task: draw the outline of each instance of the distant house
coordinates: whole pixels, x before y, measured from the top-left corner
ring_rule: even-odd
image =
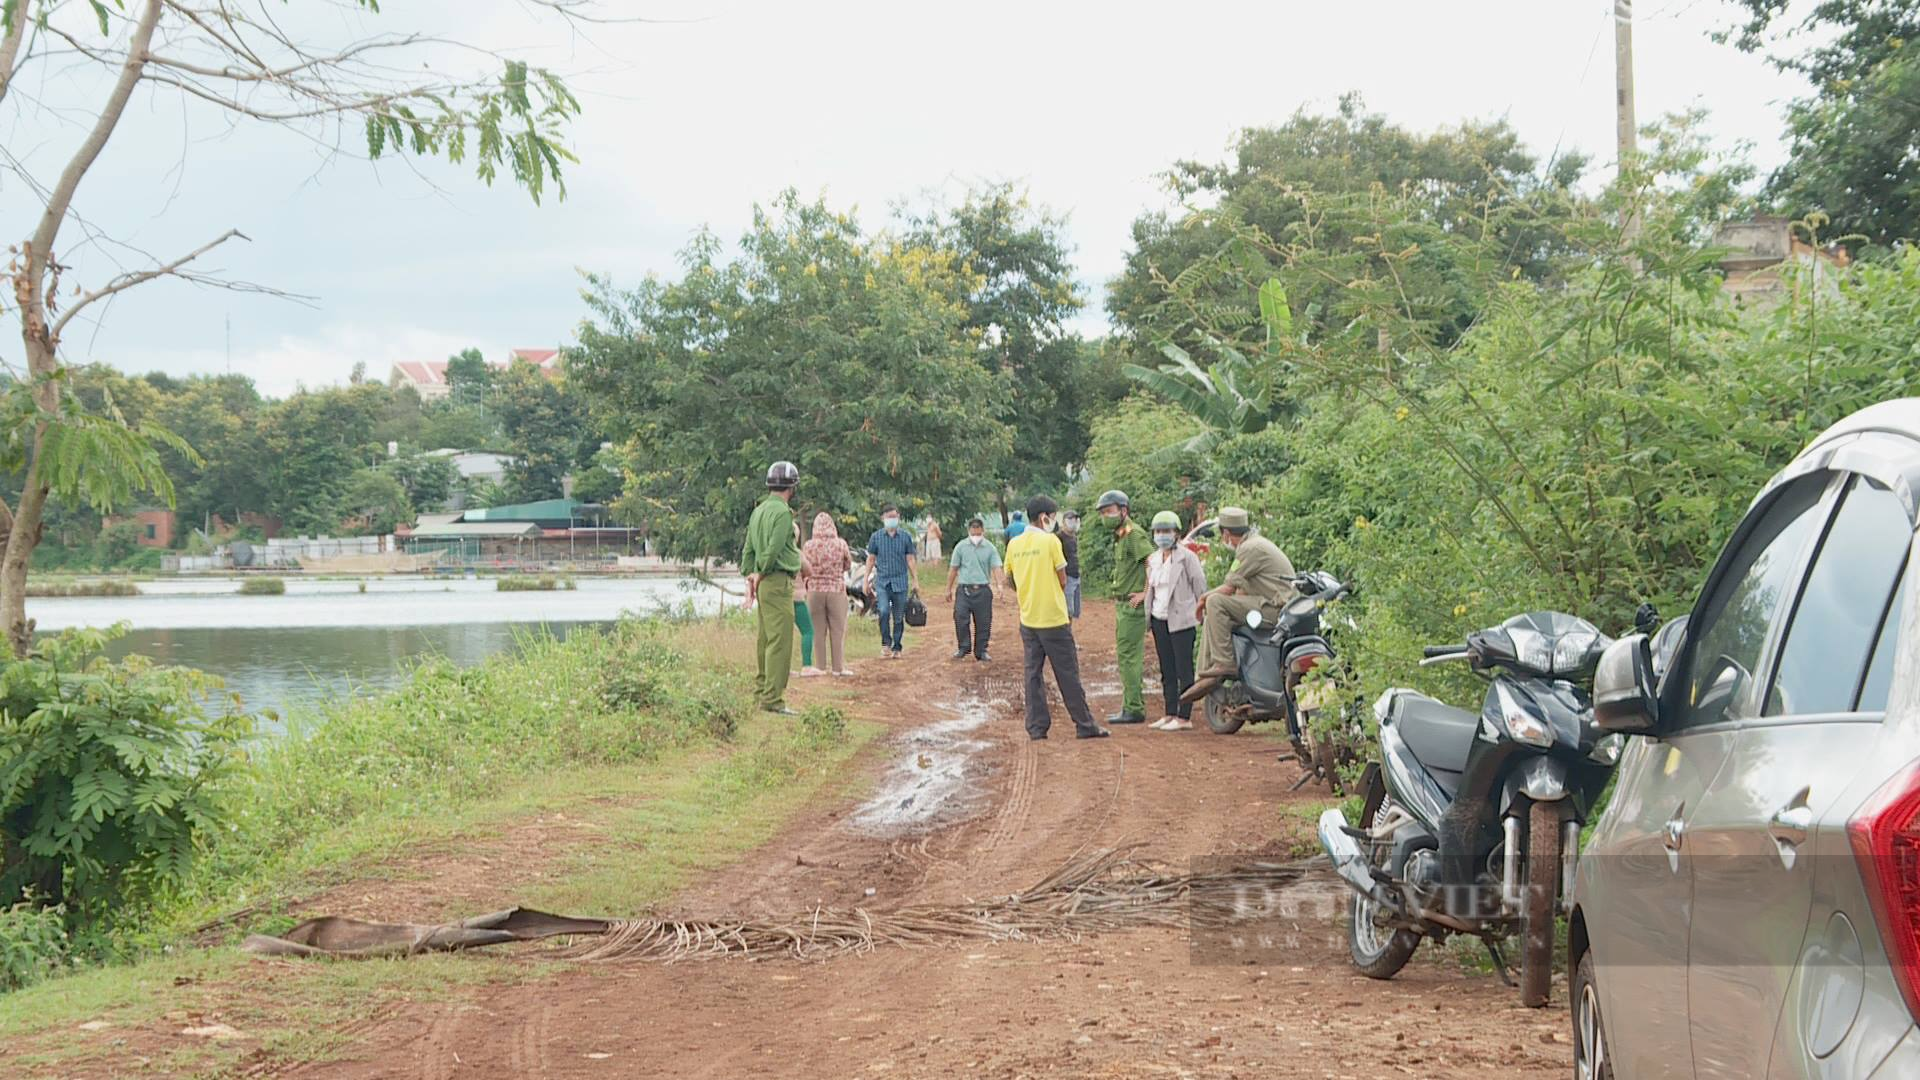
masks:
[[[451,393],[451,387],[447,380],[448,360],[407,360],[394,363],[389,376],[389,386],[411,386],[423,402],[443,400]],[[494,370],[504,370],[514,362],[528,362],[550,376],[558,372],[562,363],[559,349],[543,348],[518,348],[510,351],[507,360],[488,362]]]
[[[447,505],[448,510],[460,511],[465,509],[466,487],[477,481],[504,483],[508,467],[517,460],[510,455],[478,450],[449,449],[429,450],[426,455],[449,458],[463,483],[455,487]]]
[[[1809,271],[1814,285],[1832,285],[1833,272],[1850,265],[1850,256],[1844,244],[1818,248],[1794,235],[1791,219],[1776,215],[1757,215],[1752,218],[1723,224],[1716,233],[1715,246],[1731,249],[1718,263],[1724,275],[1723,290],[1738,300],[1765,304],[1783,296],[1787,287],[1781,271],[1790,263]]]
[[[142,509],[126,515],[109,516],[103,519],[102,526],[110,526],[123,522],[132,522],[137,530],[136,540],[139,546],[164,549],[172,547],[176,526],[175,513],[170,509]]]
[[[457,562],[505,561],[557,563],[584,560],[604,561],[631,554],[642,540],[638,530],[607,522],[607,507],[562,498],[529,503],[469,510],[456,514],[427,514],[410,528],[396,532],[408,552],[417,555],[444,553]]]

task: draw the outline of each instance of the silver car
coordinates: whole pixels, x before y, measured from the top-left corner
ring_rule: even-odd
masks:
[[[1866,408],[1825,432],[1763,488],[1722,553],[1691,612],[1653,635],[1623,638],[1604,655],[1595,682],[1596,723],[1629,735],[1609,804],[1579,865],[1569,930],[1576,1076],[1590,1078],[1920,1077],[1920,633],[1912,563],[1920,473],[1920,398]]]

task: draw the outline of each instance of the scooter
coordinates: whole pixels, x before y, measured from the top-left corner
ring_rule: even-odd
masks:
[[[1516,935],[1521,939],[1520,989],[1523,1005],[1537,1007],[1547,1002],[1556,921],[1572,894],[1580,831],[1620,755],[1622,739],[1599,731],[1593,723],[1590,689],[1593,670],[1610,639],[1585,620],[1558,612],[1535,612],[1468,635],[1465,644],[1427,647],[1424,664],[1464,660],[1491,684],[1478,715],[1408,689],[1388,689],[1373,707],[1379,726],[1380,761],[1368,765],[1362,780],[1364,799],[1359,825],[1350,825],[1338,807],[1322,814],[1316,831],[1337,873],[1353,891],[1349,923],[1350,958],[1357,969],[1372,978],[1392,979],[1423,940],[1467,933],[1481,938],[1501,975],[1511,985],[1500,943]]]
[[[1250,612],[1247,625],[1237,628],[1232,636],[1239,676],[1215,688],[1205,701],[1205,722],[1214,734],[1235,734],[1244,724],[1284,720],[1296,758],[1309,770],[1300,783],[1317,777],[1337,786],[1337,751],[1313,734],[1313,715],[1330,703],[1333,687],[1319,683],[1301,687],[1306,674],[1333,660],[1335,653],[1322,632],[1322,615],[1327,607],[1355,591],[1324,571],[1312,571],[1293,580],[1300,595],[1288,604],[1271,626],[1267,626],[1258,611]]]

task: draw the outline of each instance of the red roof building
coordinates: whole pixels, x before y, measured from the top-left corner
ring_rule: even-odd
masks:
[[[389,384],[396,387],[403,385],[411,385],[423,402],[445,399],[452,389],[447,380],[448,360],[406,360],[394,363],[389,378]],[[560,350],[551,348],[516,348],[511,351],[507,361],[489,362],[489,367],[502,371],[515,362],[529,362],[550,376],[558,372],[561,364]]]

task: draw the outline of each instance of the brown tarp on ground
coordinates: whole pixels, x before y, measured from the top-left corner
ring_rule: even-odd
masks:
[[[271,956],[367,958],[410,955],[423,952],[446,951],[572,934],[604,934],[610,926],[608,920],[571,918],[523,908],[512,908],[458,922],[438,925],[374,923],[332,915],[305,921],[281,936],[250,935],[242,945],[244,951]]]

